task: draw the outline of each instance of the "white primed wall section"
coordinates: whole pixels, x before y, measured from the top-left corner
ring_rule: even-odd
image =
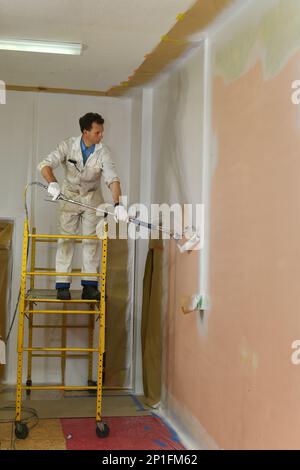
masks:
[[[142,115],[141,138],[141,150],[140,173],[140,203],[145,205],[150,209],[151,199],[151,173],[152,151],[152,137],[153,115],[153,88],[144,88],[142,98]],[[137,309],[136,316],[134,337],[135,353],[135,365],[134,390],[136,394],[143,393],[142,368],[141,339],[141,319],[143,296],[143,276],[136,276],[136,303]],[[144,273],[146,260],[148,249],[148,244],[147,240],[139,240],[137,244],[136,257],[136,273]]]

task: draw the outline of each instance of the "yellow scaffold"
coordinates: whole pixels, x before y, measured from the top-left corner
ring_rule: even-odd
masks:
[[[50,291],[43,289],[35,289],[35,276],[82,276],[81,272],[74,270],[70,273],[59,273],[43,268],[36,267],[36,243],[54,243],[59,239],[65,238],[76,240],[79,244],[82,239],[99,240],[96,236],[62,235],[37,234],[35,227],[30,234],[28,221],[26,218],[24,226],[21,277],[18,329],[18,339],[17,354],[18,352],[16,403],[15,434],[17,438],[24,439],[28,436],[29,431],[26,423],[21,420],[22,393],[25,389],[28,396],[32,390],[83,390],[96,391],[96,433],[98,437],[106,437],[109,433],[109,427],[102,419],[102,396],[103,366],[105,347],[105,299],[107,256],[107,244],[108,224],[104,223],[104,234],[102,240],[102,255],[98,273],[84,273],[85,276],[100,278],[100,300],[80,300],[80,293],[72,292],[72,300],[56,300],[56,291]],[[32,385],[32,359],[37,357],[52,357],[61,358],[61,385]],[[70,357],[88,357],[88,386],[65,386],[65,379],[66,359]],[[61,328],[61,348],[33,347],[33,329],[48,328]],[[68,328],[88,328],[88,348],[68,348],[66,342]],[[35,322],[36,315],[54,315],[60,314],[62,318],[60,325],[39,324]],[[70,325],[67,320],[69,315],[85,315],[89,318],[87,324],[75,325]],[[93,335],[95,323],[95,316],[99,316],[99,339],[97,348],[93,348]],[[26,385],[22,384],[23,368],[23,353],[27,354],[28,360]],[[97,382],[92,381],[93,357],[93,353],[97,353]],[[89,309],[75,310],[67,309],[68,304],[88,304]],[[28,336],[27,345],[24,346],[25,320],[27,320],[28,330]],[[38,305],[44,303],[54,307],[50,309],[39,309]],[[27,270],[30,244],[30,271]]]

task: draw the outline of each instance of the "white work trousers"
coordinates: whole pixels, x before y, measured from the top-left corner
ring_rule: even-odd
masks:
[[[81,223],[82,235],[92,236],[96,235],[96,226],[99,221],[95,211],[88,209],[63,201],[59,201],[59,214],[58,219],[59,233],[65,235],[78,235]],[[82,240],[82,273],[95,273],[99,272],[100,258],[100,240]],[[56,271],[66,273],[72,271],[72,263],[75,247],[75,240],[59,239],[58,242],[56,257]],[[96,207],[103,201],[98,191],[91,192],[84,196],[80,196],[79,194],[64,190],[65,197]],[[69,276],[56,276],[56,283],[71,283],[73,277]],[[98,278],[94,276],[92,277],[82,275],[82,280],[98,282]]]

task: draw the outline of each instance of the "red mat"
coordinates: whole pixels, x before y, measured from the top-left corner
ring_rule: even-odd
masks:
[[[175,432],[167,426],[156,416],[144,416],[142,417],[108,417],[104,420],[110,428],[109,436],[105,438],[97,438],[95,430],[96,426],[94,418],[72,419],[61,419],[63,431],[66,438],[66,445],[68,450],[168,450],[180,450],[184,449],[179,440]]]

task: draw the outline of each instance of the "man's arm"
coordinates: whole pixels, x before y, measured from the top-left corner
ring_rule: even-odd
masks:
[[[41,173],[41,174],[48,184],[48,193],[52,196],[52,200],[58,199],[60,192],[60,187],[52,171],[59,166],[59,165],[65,161],[68,151],[68,144],[69,140],[67,140],[62,142],[58,145],[56,150],[52,152],[41,162],[39,164],[37,168]]]
[[[120,202],[121,193],[121,189],[120,182],[118,181],[114,181],[109,185],[112,194],[113,200],[115,205],[114,216],[116,222],[122,221],[124,222],[128,222],[128,215],[127,211]]]
[[[60,143],[54,151],[52,152],[40,162],[37,168],[41,173],[48,183],[56,182],[56,178],[54,177],[53,170],[55,169],[66,160],[66,157],[68,153],[68,148],[70,144],[70,138]]]
[[[110,188],[112,195],[112,199],[113,197],[114,204],[119,203],[119,199],[121,195],[121,186],[119,181],[115,181],[111,183]]]
[[[111,158],[109,149],[105,146],[102,153],[102,170],[106,185],[110,188],[115,207],[114,213],[114,217],[117,222],[121,221],[128,222],[128,215],[126,209],[120,204],[121,190],[120,182],[119,178],[116,173],[115,164]]]
[[[41,174],[47,182],[48,184],[48,193],[51,197],[52,195],[52,201],[57,200],[61,192],[60,187],[53,173],[52,167],[48,166],[43,166],[41,169]]]
[[[49,184],[52,182],[57,182],[57,180],[54,175],[53,172],[52,168],[49,166],[44,166],[41,170],[41,174],[43,177],[47,182]]]

